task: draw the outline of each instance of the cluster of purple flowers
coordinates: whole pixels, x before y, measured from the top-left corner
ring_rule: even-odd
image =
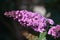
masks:
[[[53,26],[53,27],[49,29],[48,34],[54,36],[54,38],[56,38],[60,37],[60,25],[55,25],[57,26]]]
[[[41,32],[45,31],[45,27],[47,27],[47,22],[52,25],[54,24],[54,21],[51,19],[46,18],[38,13],[31,12],[26,10],[20,10],[22,11],[16,10],[18,11],[13,11],[5,12],[4,15],[11,17],[13,17],[14,20],[18,19],[16,20],[22,25],[27,25],[25,26],[30,27],[34,29],[35,31],[39,32],[43,33]]]

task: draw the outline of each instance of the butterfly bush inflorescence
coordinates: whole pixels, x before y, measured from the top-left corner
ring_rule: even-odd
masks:
[[[32,12],[25,10],[19,10],[21,11],[18,10],[16,11],[12,11],[6,12],[3,14],[9,17],[12,17],[13,19],[18,21],[21,25],[26,25],[26,27],[31,27],[31,28],[35,30],[33,31],[41,32],[41,33],[45,31],[45,29],[47,26],[47,22],[52,25],[54,24],[54,21],[51,19],[46,18],[43,16],[42,16],[38,13]]]

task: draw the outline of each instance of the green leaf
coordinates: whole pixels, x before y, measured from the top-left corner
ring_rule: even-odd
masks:
[[[46,40],[46,36],[47,32],[42,32],[44,33],[40,33],[39,38],[39,40]]]
[[[46,40],[46,37],[45,37],[41,40]]]

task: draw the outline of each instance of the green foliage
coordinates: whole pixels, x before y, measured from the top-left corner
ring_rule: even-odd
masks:
[[[44,33],[40,33],[39,38],[39,40],[46,40],[46,36],[47,32],[42,32]]]

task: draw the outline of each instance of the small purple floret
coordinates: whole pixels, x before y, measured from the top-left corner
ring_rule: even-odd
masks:
[[[49,29],[48,34],[54,36],[54,38],[56,38],[60,37],[60,25],[56,25],[58,26],[55,26]]]

